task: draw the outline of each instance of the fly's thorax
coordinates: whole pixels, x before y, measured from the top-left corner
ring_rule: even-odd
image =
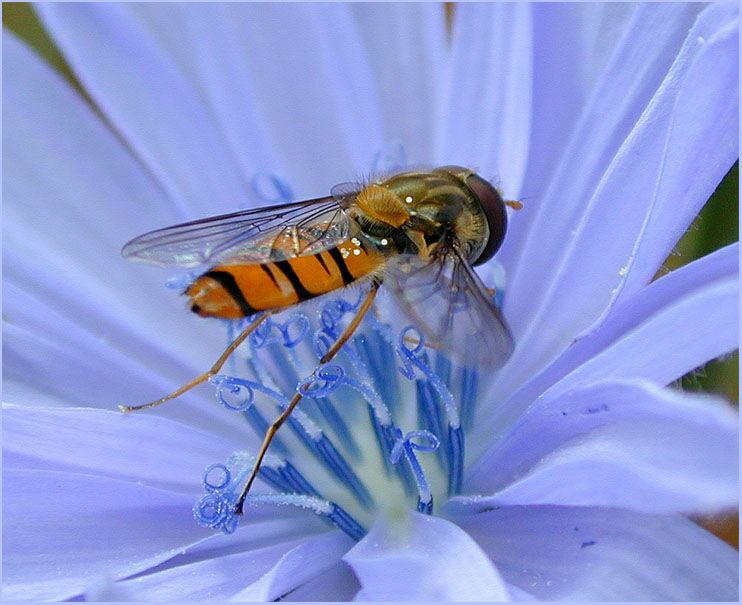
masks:
[[[466,186],[464,178],[457,174],[443,170],[430,172],[408,172],[397,175],[377,185],[391,192],[405,207],[409,215],[409,220],[400,227],[407,232],[411,240],[416,240],[415,233],[422,235],[426,244],[431,247],[440,242],[442,238],[452,235],[460,242],[468,259],[473,263],[480,257],[488,242],[490,231],[484,210],[471,190]]]

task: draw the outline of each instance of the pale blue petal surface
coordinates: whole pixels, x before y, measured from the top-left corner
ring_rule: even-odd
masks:
[[[509,288],[520,304],[509,313],[518,334],[528,324],[541,303],[541,298],[521,299],[521,291],[536,286],[542,291],[546,290],[556,265],[563,255],[567,244],[575,236],[572,232],[587,209],[587,203],[620,147],[629,135],[664,79],[698,12],[698,8],[691,4],[659,5],[638,5],[579,112],[579,117],[570,134],[562,143],[564,149],[552,164],[554,171],[545,190],[535,199],[526,199],[525,212],[528,229],[523,241],[518,243],[510,276]],[[551,96],[551,90],[542,92],[547,101]],[[516,212],[512,221],[520,221]],[[525,195],[529,194],[526,184]]]
[[[461,496],[453,499],[457,502],[475,502],[483,508],[503,504],[546,504],[612,506],[661,513],[711,513],[735,508],[738,492],[738,416],[730,405],[715,396],[686,394],[644,382],[612,381],[569,390],[557,396],[545,395],[534,403],[476,465],[467,476],[464,493],[484,495],[480,497]]]
[[[490,556],[505,580],[543,600],[594,601],[687,601],[736,600],[738,589],[738,555],[733,548],[683,517],[647,515],[618,509],[546,506],[510,506],[484,513],[455,517],[456,523],[469,533]]]
[[[497,570],[475,542],[459,527],[441,518],[405,512],[405,517],[392,519],[380,518],[365,538],[352,548],[344,558],[353,568],[363,588],[355,599],[362,601],[491,601],[509,600],[507,590]]]
[[[707,361],[737,349],[738,301],[738,245],[734,244],[687,265],[661,278],[619,306],[596,331],[576,342],[547,368],[535,376],[504,401],[486,408],[473,432],[479,442],[491,441],[492,431],[499,432],[517,419],[530,403],[547,391],[552,395],[579,386],[602,380],[644,378],[660,384],[668,384]],[[494,386],[486,397],[497,401],[503,394]]]
[[[648,102],[616,149],[607,157],[610,161],[599,174],[591,173],[585,164],[569,176],[569,187],[586,186],[582,194],[559,185],[546,197],[552,201],[539,207],[539,220],[533,223],[508,287],[505,308],[518,343],[507,372],[502,372],[502,385],[516,385],[545,365],[600,316],[630,271],[637,253],[650,254],[659,264],[736,158],[736,139],[727,135],[736,125],[736,54],[730,51],[737,38],[736,15],[732,5],[715,5],[702,13],[671,68],[649,100],[645,89],[642,94]],[[662,24],[643,18],[643,27],[655,26],[644,34],[660,40],[673,21],[665,16]],[[722,159],[715,159],[716,152],[698,159],[697,148],[719,147]],[[614,86],[619,86],[621,69],[605,71]],[[666,227],[648,236],[647,226],[652,223]],[[708,107],[713,102],[716,111],[698,112],[697,107]],[[597,150],[585,155],[593,161],[602,155]],[[592,141],[602,140],[594,128],[590,135]],[[656,10],[682,10],[673,4],[666,9],[655,5]],[[679,201],[677,193],[682,189],[690,192]],[[697,174],[703,174],[702,185],[696,185]],[[623,89],[620,98],[632,99]],[[594,119],[599,121],[601,113],[593,113]],[[621,115],[614,107],[611,116]],[[693,162],[694,172],[686,169]],[[639,34],[632,44],[639,44]]]
[[[302,602],[310,601],[315,602],[352,601],[361,588],[357,578],[348,564],[341,560],[337,565],[299,587],[285,596],[283,601]]]
[[[335,566],[352,545],[353,541],[340,531],[334,531],[310,540],[305,540],[302,544],[287,552],[263,575],[240,592],[232,597],[233,601],[263,602],[276,600],[280,597]]]
[[[6,398],[15,403],[5,409],[5,582],[12,598],[114,600],[338,600],[718,599],[736,597],[737,553],[702,529],[667,512],[701,512],[734,506],[737,450],[735,414],[716,399],[663,389],[664,384],[736,346],[737,246],[730,247],[643,287],[736,156],[736,10],[728,5],[459,5],[449,50],[441,5],[95,4],[42,6],[43,20],[114,131],[22,45],[6,34],[4,141],[6,224],[4,228]],[[469,163],[500,179],[507,197],[526,196],[499,259],[506,273],[506,314],[514,326],[520,349],[494,385],[482,374],[474,429],[465,436],[470,471],[464,496],[444,507],[436,494],[434,517],[413,513],[400,525],[377,509],[362,519],[371,532],[356,544],[310,511],[290,507],[251,507],[234,535],[216,535],[194,523],[192,510],[204,466],[256,445],[241,417],[217,407],[208,386],[162,408],[162,414],[124,417],[115,412],[63,408],[71,404],[109,407],[154,399],[203,371],[224,346],[225,329],[185,312],[182,298],[162,287],[163,273],[123,263],[117,251],[128,236],[177,221],[253,205],[325,194],[333,183],[362,176],[392,159]],[[280,177],[287,188],[275,199],[257,191],[256,177]],[[344,492],[320,471],[323,491]],[[403,512],[401,501],[378,506]],[[370,486],[383,500],[385,483]]]
[[[119,251],[127,237],[176,219],[177,213],[120,142],[100,122],[93,112],[63,81],[9,33],[3,39],[5,57],[3,153],[5,172],[3,183],[4,205],[3,245],[4,255],[5,378],[14,383],[13,400],[22,404],[23,394],[41,390],[73,403],[113,408],[118,403],[144,402],[191,378],[217,355],[224,341],[219,331],[183,311],[183,302],[173,291],[163,287],[165,278],[160,270],[147,270],[122,260]],[[203,406],[203,399],[192,416],[206,422],[214,417],[215,406]],[[191,418],[188,399],[168,412],[183,419]]]
[[[108,411],[85,408],[45,408],[3,404],[3,449],[4,465],[11,468],[42,469],[81,473],[141,483],[148,486],[190,494],[195,499],[201,491],[201,479],[204,469],[215,461],[226,457],[250,441],[250,434],[245,431],[231,439],[220,430],[210,432],[152,415],[124,415],[117,411]]]
[[[187,75],[193,88],[204,96],[250,188],[248,193],[254,196],[253,178],[260,173],[276,174],[289,182],[293,195],[302,198],[326,195],[337,180],[349,180],[368,170],[374,154],[382,145],[383,118],[377,91],[381,88],[370,63],[371,58],[359,35],[365,24],[352,18],[349,6],[341,4],[186,4],[171,6],[154,4],[132,5],[131,10],[145,22],[156,38]],[[281,69],[272,69],[276,57],[281,57]]]
[[[528,5],[531,12],[532,31],[530,48],[519,45],[520,50],[530,50],[531,76],[530,91],[525,98],[530,98],[530,126],[526,141],[518,142],[516,148],[527,147],[528,156],[521,184],[509,181],[507,173],[500,175],[501,187],[508,198],[522,198],[529,211],[512,214],[508,227],[508,234],[497,259],[506,267],[511,267],[522,245],[522,238],[536,214],[535,207],[541,204],[550,179],[564,153],[571,134],[592,91],[635,9],[633,3],[533,3]],[[510,165],[511,149],[503,145],[502,152],[503,169]],[[528,105],[519,102],[518,106],[524,113]]]
[[[443,120],[437,160],[441,163],[471,166],[486,178],[502,184],[509,196],[519,191],[529,151],[532,62],[532,11],[528,4],[462,4],[457,7],[450,64],[444,86],[447,93],[443,107]]]
[[[287,536],[285,540],[273,545],[220,556],[208,556],[196,561],[153,571],[148,574],[116,583],[116,599],[156,601],[230,599],[243,592],[246,587],[273,573],[273,569],[296,549],[314,552],[319,561],[329,553],[322,550],[328,542],[337,543],[337,536],[329,534],[314,536],[296,534],[292,537]],[[259,601],[270,600],[282,595],[274,590],[273,595],[254,599]],[[300,584],[305,578],[294,573],[291,578]],[[282,585],[278,590],[285,590]],[[247,598],[237,600],[253,600]]]
[[[193,496],[106,477],[53,471],[4,469],[3,478],[3,549],[5,554],[3,568],[3,597],[13,600],[60,600],[78,595],[104,578],[117,579],[149,568],[174,556],[189,545],[209,537],[213,532],[192,522]]]
[[[441,159],[434,154],[434,143],[441,117],[441,100],[446,91],[442,83],[444,63],[447,56],[447,44],[442,5],[433,3],[349,3],[347,6],[354,18],[357,32],[364,44],[364,50],[374,76],[374,88],[363,91],[357,100],[367,96],[378,99],[382,119],[384,148],[393,154],[396,145],[401,144],[404,151],[404,159],[412,165],[433,163]],[[361,147],[368,147],[371,142],[364,142]]]
[[[141,159],[163,189],[179,206],[182,218],[195,218],[231,209],[246,196],[246,188],[233,157],[228,153],[224,138],[207,106],[162,47],[125,4],[45,4],[39,6],[40,15],[79,79],[103,113]]]

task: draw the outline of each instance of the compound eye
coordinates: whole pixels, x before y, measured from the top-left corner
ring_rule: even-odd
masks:
[[[479,201],[484,211],[489,228],[489,238],[483,251],[473,264],[480,265],[491,259],[500,247],[504,239],[507,228],[507,216],[505,203],[497,190],[488,181],[473,173],[466,178],[466,184]]]

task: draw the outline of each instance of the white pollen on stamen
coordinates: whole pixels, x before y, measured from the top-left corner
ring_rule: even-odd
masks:
[[[411,196],[407,196],[405,199],[406,203],[408,203],[408,204],[413,202],[413,197]]]

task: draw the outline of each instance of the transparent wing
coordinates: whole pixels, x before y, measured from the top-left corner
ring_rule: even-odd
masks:
[[[287,204],[243,211],[194,221],[150,232],[133,239],[122,248],[124,258],[158,264],[191,267],[207,263],[236,264],[279,260],[314,253],[334,246],[348,238],[353,226],[345,211],[353,199],[349,192],[340,196],[331,196]]]
[[[412,256],[399,256],[388,263],[385,283],[395,294],[405,313],[411,321],[423,334],[428,345],[449,353],[459,362],[467,365],[494,368],[502,366],[512,353],[514,343],[510,331],[487,289],[456,246],[451,246],[436,252],[435,256],[428,259]]]

